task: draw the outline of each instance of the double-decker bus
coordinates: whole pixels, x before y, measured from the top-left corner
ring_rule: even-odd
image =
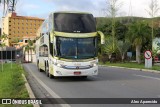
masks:
[[[96,75],[98,74],[98,70],[97,43],[99,35],[101,39],[101,44],[105,43],[104,42],[104,36],[102,32],[98,31],[96,31],[96,23],[94,18],[92,14],[88,13],[76,12],[54,12],[49,15],[49,16],[43,23],[38,31],[37,36],[39,37],[36,42],[36,54],[37,64],[39,71],[45,71],[47,76],[51,78],[53,77],[64,76],[79,76],[86,77],[92,75]]]

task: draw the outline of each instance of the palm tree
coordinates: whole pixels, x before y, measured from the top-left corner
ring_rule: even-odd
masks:
[[[152,44],[153,42],[154,37],[155,39],[154,28],[154,19],[157,15],[159,12],[160,8],[159,7],[158,0],[151,0],[151,2],[149,4],[149,10],[147,10],[147,13],[150,15],[151,19],[151,26],[152,30],[151,28],[152,32],[151,31],[152,39],[151,37],[152,40]],[[152,47],[153,52],[154,50],[152,45]]]
[[[117,51],[117,47],[116,44],[117,46],[116,42],[117,44],[117,39],[114,38],[114,41],[113,38],[111,36],[107,36],[109,37],[106,37],[105,43],[102,47],[102,49],[104,52],[105,53],[109,56],[109,60],[111,57],[111,55]],[[115,45],[113,47],[113,40],[114,42]]]
[[[28,42],[29,49],[31,53],[31,63],[33,60],[32,55],[32,51],[36,51],[35,50],[34,42],[33,41],[29,39]]]
[[[27,51],[28,55],[28,63],[29,61],[29,52],[30,48],[29,45],[26,45],[25,48],[25,54]]]
[[[117,47],[121,55],[122,63],[124,61],[125,55],[125,54],[131,45],[132,44],[128,42],[118,41],[118,43]]]
[[[141,22],[136,22],[130,25],[129,28],[127,36],[128,40],[132,43],[133,43],[132,45],[136,47],[136,60],[140,65],[141,61],[140,56],[141,53],[142,43],[144,43],[151,38],[149,33],[150,31],[149,27],[145,22],[139,21]]]
[[[115,37],[116,39],[116,17],[119,10],[122,5],[123,4],[118,1],[120,0],[107,0],[107,8],[108,6],[107,11],[108,15],[112,16],[111,17],[111,24],[112,28],[111,32],[112,38],[112,44],[113,46],[112,45],[113,50],[116,50],[116,44],[115,39],[116,41]],[[113,53],[115,53],[114,51]]]

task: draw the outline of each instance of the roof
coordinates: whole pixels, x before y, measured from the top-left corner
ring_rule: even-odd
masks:
[[[44,19],[36,17],[26,16],[13,16],[10,18],[14,18],[27,19],[33,19],[40,20],[44,21]]]
[[[56,12],[51,12],[52,14],[55,13],[71,13],[84,14],[92,14],[87,12],[74,11],[54,11]]]

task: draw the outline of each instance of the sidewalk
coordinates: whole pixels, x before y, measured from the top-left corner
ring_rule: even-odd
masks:
[[[145,69],[135,68],[122,67],[118,66],[113,66],[103,65],[99,65],[97,66],[106,67],[119,68],[123,69],[136,70],[147,72],[157,73],[160,74],[160,71],[156,70]]]

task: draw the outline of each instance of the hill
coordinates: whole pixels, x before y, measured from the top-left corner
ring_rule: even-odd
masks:
[[[151,18],[136,17],[116,17],[116,21],[118,21],[123,24],[127,24],[131,23],[135,21],[144,21],[150,25],[151,25]],[[102,26],[103,26],[108,23],[111,23],[111,18],[105,17],[96,17],[96,19],[97,27]],[[160,17],[156,17],[155,19],[154,17],[154,27],[160,27]]]

